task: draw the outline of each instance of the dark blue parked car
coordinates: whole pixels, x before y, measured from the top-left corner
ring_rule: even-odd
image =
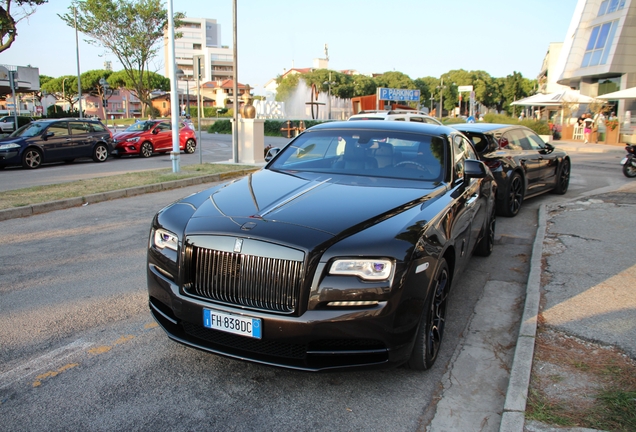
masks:
[[[0,168],[7,166],[21,165],[25,168],[32,169],[38,168],[42,163],[62,161],[69,163],[78,158],[91,158],[96,162],[102,162],[106,161],[113,148],[111,132],[97,119],[65,118],[67,119],[54,119],[38,120],[21,127],[7,138],[0,140]]]

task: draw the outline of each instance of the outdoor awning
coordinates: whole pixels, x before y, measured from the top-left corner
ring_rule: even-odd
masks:
[[[612,100],[621,99],[631,99],[636,98],[636,87],[626,89],[598,96],[598,99]]]
[[[572,103],[587,104],[593,102],[594,98],[580,94],[580,92],[571,90],[564,90],[564,91],[546,94],[538,94],[513,102],[512,105],[529,106],[554,106],[558,107],[566,103]]]

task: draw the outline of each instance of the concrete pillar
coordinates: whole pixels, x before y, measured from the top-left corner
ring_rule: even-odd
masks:
[[[239,150],[238,159],[239,163],[253,164],[258,163],[264,163],[264,126],[265,120],[261,119],[239,119],[239,123],[238,150]]]

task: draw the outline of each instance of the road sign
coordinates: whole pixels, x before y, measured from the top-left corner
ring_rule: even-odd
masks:
[[[198,73],[198,79],[200,80],[204,78],[206,69],[205,66],[205,56],[203,55],[197,55],[193,56],[193,71],[194,73]],[[194,77],[197,78],[197,76]]]
[[[378,88],[378,92],[379,96],[379,100],[400,101],[414,101],[419,102],[420,98],[420,90],[404,89]]]
[[[465,86],[458,86],[458,92],[469,92],[473,91],[473,86],[471,85],[467,85]]]

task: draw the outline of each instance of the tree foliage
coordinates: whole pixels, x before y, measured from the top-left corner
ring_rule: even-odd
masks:
[[[153,89],[151,85],[153,80],[148,72],[148,64],[157,54],[160,47],[158,43],[163,40],[163,34],[168,22],[168,15],[162,4],[162,0],[85,0],[77,4],[77,19],[75,20],[73,6],[69,6],[69,13],[59,16],[67,25],[74,27],[76,22],[79,31],[91,38],[88,42],[105,48],[114,54],[123,66],[123,71],[127,78],[127,88],[133,91],[142,103],[143,116],[147,107],[151,104],[150,96]],[[181,24],[179,20],[185,15],[178,12],[175,16],[175,28]]]
[[[7,50],[15,40],[17,33],[17,23],[33,14],[37,6],[49,1],[47,0],[0,0],[0,52]]]
[[[57,100],[66,101],[70,106],[71,111],[77,101],[78,93],[77,76],[71,75],[67,75],[51,79],[41,84],[41,91],[45,91],[57,99]]]

